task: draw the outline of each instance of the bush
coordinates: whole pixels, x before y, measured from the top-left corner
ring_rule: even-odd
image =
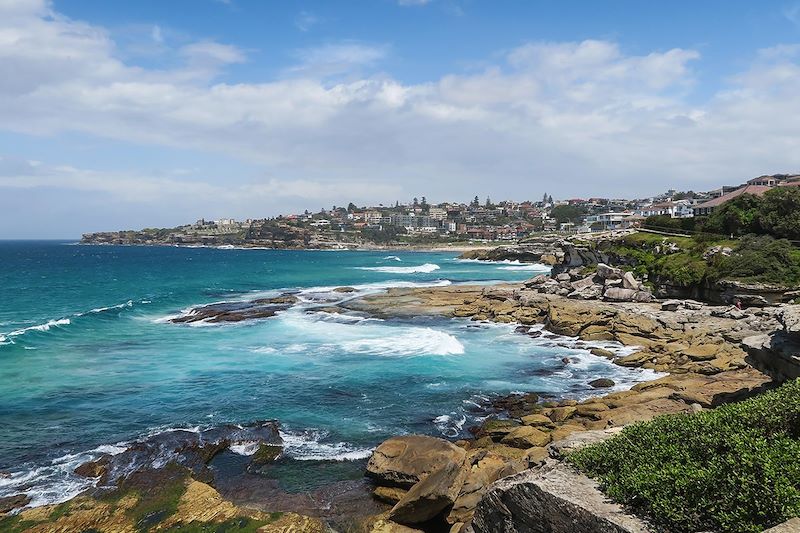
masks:
[[[739,403],[726,405],[711,411],[690,415],[666,415],[645,423],[633,424],[608,441],[579,450],[568,457],[569,461],[592,477],[597,478],[608,496],[647,516],[657,525],[669,531],[684,532],[707,530],[738,532],[756,532],[800,515],[800,380],[794,380],[775,390]]]
[[[741,239],[733,253],[727,257],[716,257],[709,269],[709,277],[716,280],[723,279],[735,279],[745,281],[755,281],[788,285],[800,283],[800,251],[793,247],[789,241],[781,239],[777,240],[767,236],[758,236],[750,235]]]
[[[681,252],[669,255],[658,259],[651,269],[653,274],[660,277],[668,279],[673,283],[683,286],[688,286],[701,283],[705,277],[707,272],[707,262],[701,257],[696,256],[690,253]]]
[[[657,215],[647,217],[642,227],[657,230],[672,230],[676,232],[692,232],[695,230],[696,222],[696,218],[673,218],[667,215]]]

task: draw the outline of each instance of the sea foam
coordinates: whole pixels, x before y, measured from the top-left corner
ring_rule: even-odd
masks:
[[[422,265],[403,267],[384,266],[372,267],[355,267],[356,269],[388,273],[401,274],[430,273],[440,269],[439,265],[431,263],[427,263]]]

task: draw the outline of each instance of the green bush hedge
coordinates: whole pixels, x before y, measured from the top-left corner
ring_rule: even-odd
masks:
[[[736,532],[756,532],[800,515],[800,380],[794,380],[775,390],[739,403],[722,406],[714,410],[692,415],[667,415],[626,428],[617,436],[607,441],[578,451],[569,456],[569,461],[599,481],[607,495],[649,518],[659,527],[671,532],[717,531]]]

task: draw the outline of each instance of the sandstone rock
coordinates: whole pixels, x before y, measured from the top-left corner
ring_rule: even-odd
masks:
[[[624,273],[622,278],[623,284],[623,288],[631,289],[635,290],[639,290],[640,284],[636,279],[632,273],[628,271]]]
[[[605,279],[622,279],[623,273],[620,269],[613,267],[603,263],[597,263],[597,274],[600,278]]]
[[[489,452],[473,463],[470,469],[448,516],[447,521],[452,524],[469,521],[477,504],[490,485],[500,477],[507,465],[505,457]]]
[[[391,438],[385,441],[375,449],[367,465],[366,474],[382,484],[393,486],[410,487],[417,483],[442,465],[449,462],[459,465],[463,464],[466,456],[466,451],[442,439],[418,435],[408,435]]]
[[[791,336],[800,336],[800,305],[787,305],[780,310],[778,317],[780,322],[784,328],[784,332]]]
[[[607,359],[613,360],[615,358],[615,354],[609,350],[601,348],[593,348],[589,350],[592,355],[603,357]]]
[[[682,352],[693,361],[706,361],[714,359],[720,350],[720,346],[712,344],[703,344],[690,347]]]
[[[476,433],[476,437],[480,438],[486,436],[490,437],[494,440],[499,440],[519,426],[520,424],[513,420],[489,419],[484,422]]]
[[[795,517],[783,523],[768,529],[762,533],[800,533],[800,517]]]
[[[522,423],[528,426],[539,427],[553,427],[554,424],[550,418],[542,414],[531,414],[522,417],[521,419]]]
[[[571,284],[573,290],[578,291],[594,286],[595,284],[594,276],[589,276],[576,281],[573,281]]]
[[[495,483],[477,507],[473,520],[473,528],[476,533],[638,533],[646,533],[650,531],[642,521],[635,517],[625,514],[621,506],[612,503],[600,491],[596,483],[562,463],[549,463],[541,469],[526,471]]]
[[[587,431],[584,426],[575,424],[574,423],[570,423],[558,427],[551,432],[550,434],[553,442],[558,442],[556,441],[562,440],[574,433]]]
[[[575,414],[582,417],[596,417],[598,413],[608,410],[608,406],[602,403],[598,402],[590,402],[592,403],[581,404],[576,407]]]
[[[418,524],[426,522],[432,519],[454,503],[469,471],[463,468],[463,460],[458,463],[450,461],[446,462],[412,487],[394,507],[390,512],[388,518],[393,521],[403,524]]]
[[[664,311],[675,311],[679,309],[684,307],[684,302],[680,300],[676,300],[667,300],[661,303],[661,309]]]
[[[606,388],[615,386],[615,382],[608,378],[600,378],[593,380],[588,383],[591,387],[596,389],[599,388]]]
[[[370,533],[423,533],[422,530],[409,527],[384,519],[380,519],[374,523]],[[296,532],[300,533],[300,531]]]
[[[388,504],[394,505],[402,499],[408,491],[405,489],[398,487],[392,487],[378,486],[373,491],[373,497]]]
[[[560,273],[562,274],[557,274],[555,277],[556,281],[563,282],[568,282],[572,279],[568,273]]]
[[[551,456],[559,458],[563,458],[570,453],[589,445],[595,444],[607,440],[620,432],[624,428],[620,427],[617,427],[608,429],[574,432],[565,438],[552,442],[547,448]]]
[[[549,443],[551,438],[549,434],[545,432],[530,426],[522,426],[515,429],[502,439],[501,443],[514,447],[527,449],[532,447],[543,446]]]
[[[626,302],[634,301],[636,299],[637,291],[633,289],[611,287],[606,289],[603,295],[604,299],[609,301]]]
[[[557,407],[552,410],[550,414],[550,417],[553,422],[562,422],[568,419],[575,413],[576,409],[574,406],[565,406],[563,407]]]

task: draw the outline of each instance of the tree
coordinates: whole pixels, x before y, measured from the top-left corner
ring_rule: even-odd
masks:
[[[471,206],[476,208],[480,206],[480,204],[479,197],[476,195],[471,203]]]
[[[487,196],[485,204],[485,206],[487,209],[492,207],[492,203],[491,202],[490,197]]]
[[[762,211],[761,207],[762,199],[752,194],[743,194],[726,202],[715,209],[702,225],[702,231],[715,234],[740,236],[750,233],[761,233],[759,222],[759,215]]]
[[[585,208],[581,206],[569,205],[560,205],[553,208],[550,213],[550,216],[556,220],[558,224],[565,222],[578,222],[586,212]]]
[[[548,204],[548,194],[545,192],[542,199],[542,203],[546,204],[547,202]]]
[[[419,198],[415,197],[413,199],[413,207],[418,207],[419,204],[418,199]]]
[[[352,202],[351,202],[348,204],[347,211],[351,213],[357,210],[357,206]]]
[[[758,218],[759,225],[768,233],[778,238],[784,238],[792,240],[800,240],[800,187],[776,187],[766,192],[761,200],[760,211]]]
[[[548,198],[547,203],[552,204],[553,204],[553,199],[552,195],[549,195]]]

